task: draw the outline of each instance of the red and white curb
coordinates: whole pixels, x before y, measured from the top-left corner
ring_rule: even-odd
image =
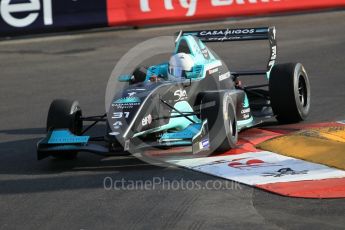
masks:
[[[167,161],[172,164],[196,171],[252,186],[285,196],[309,198],[345,198],[345,171],[323,165],[285,156],[273,152],[257,150],[254,145],[269,139],[301,129],[322,127],[341,126],[345,125],[343,122],[337,122],[305,125],[301,124],[278,127],[271,129],[250,129],[240,134],[239,148],[229,151],[218,156],[214,156],[188,159],[184,158],[179,158]]]

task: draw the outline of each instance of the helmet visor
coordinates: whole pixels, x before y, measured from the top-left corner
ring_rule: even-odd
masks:
[[[183,71],[182,67],[180,67],[170,66],[169,69],[170,76],[171,75],[174,77],[180,78],[183,77]]]

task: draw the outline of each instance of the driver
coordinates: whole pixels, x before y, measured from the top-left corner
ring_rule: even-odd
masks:
[[[195,63],[192,55],[184,53],[178,53],[174,55],[170,58],[170,59],[168,67],[168,79],[171,80],[178,80],[184,78],[186,78],[193,73],[192,72]]]

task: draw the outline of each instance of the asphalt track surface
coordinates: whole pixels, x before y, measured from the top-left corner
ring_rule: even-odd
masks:
[[[210,180],[225,185],[226,181],[184,169],[155,167],[132,158],[106,158],[82,153],[76,161],[67,162],[49,159],[40,162],[36,161],[35,144],[44,134],[45,119],[49,104],[55,98],[67,98],[78,99],[87,114],[97,114],[104,111],[104,91],[112,69],[121,56],[138,43],[147,39],[162,35],[170,35],[177,30],[179,26],[131,30],[105,31],[0,42],[0,207],[0,229],[7,229],[232,229],[236,228],[251,229],[299,229],[308,227],[312,229],[345,229],[345,199],[318,200],[287,198],[242,185],[233,189],[169,190],[160,185],[150,190],[105,190],[103,186],[104,177],[110,177],[114,180],[139,181],[157,178],[172,182],[173,180],[198,181],[204,186]],[[332,121],[345,119],[345,78],[344,74],[345,56],[345,10],[307,14],[270,17],[184,26],[183,29],[260,26],[273,25],[277,26],[279,46],[278,62],[298,61],[304,64],[311,78],[312,94],[312,109],[308,122]],[[264,45],[247,46],[239,45],[239,47],[216,50],[226,61],[245,68],[245,60],[253,66],[263,63],[250,52],[257,54]]]

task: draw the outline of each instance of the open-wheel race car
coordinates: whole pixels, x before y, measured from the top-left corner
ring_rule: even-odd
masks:
[[[126,82],[127,86],[115,94],[107,114],[85,117],[77,101],[59,99],[52,102],[50,106],[47,121],[47,136],[37,144],[38,160],[50,156],[67,159],[76,157],[79,152],[90,152],[102,155],[113,155],[139,151],[148,147],[167,148],[179,146],[191,146],[192,154],[222,152],[236,147],[239,131],[255,126],[269,119],[275,118],[282,123],[299,122],[307,117],[310,107],[310,87],[307,74],[301,63],[275,64],[277,52],[276,31],[274,27],[252,28],[192,31],[182,31],[177,34],[173,55],[167,62],[145,68],[141,67],[136,68],[132,74],[119,76],[118,81]],[[223,61],[209,48],[205,44],[210,42],[248,41],[251,40],[268,40],[270,47],[270,55],[266,70],[257,70],[239,71],[229,70]],[[240,76],[263,75],[267,77],[267,81],[258,85],[242,86],[239,80]],[[86,134],[98,122],[106,122],[104,137],[93,137]],[[89,126],[84,126],[83,122],[92,122]]]

